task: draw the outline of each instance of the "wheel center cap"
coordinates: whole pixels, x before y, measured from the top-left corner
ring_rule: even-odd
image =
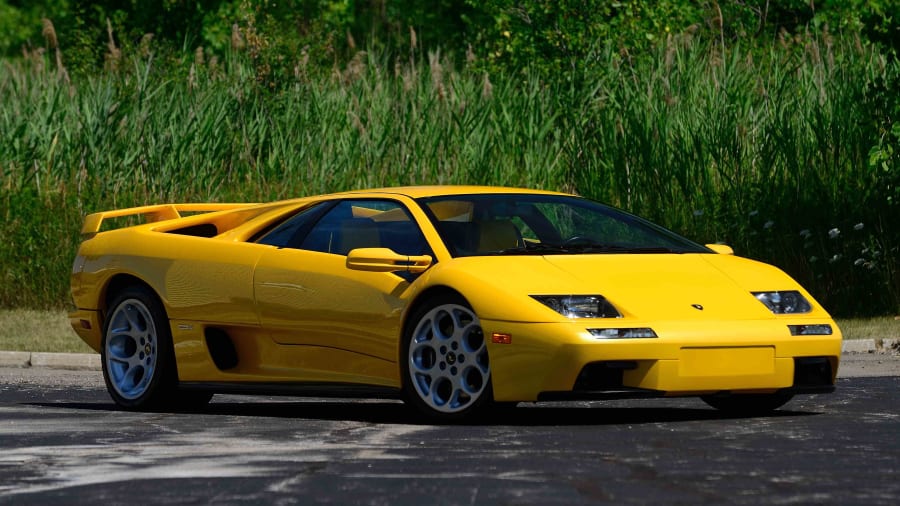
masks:
[[[446,357],[446,362],[451,365],[455,363],[456,361],[456,356],[452,353],[448,353]]]
[[[145,345],[144,353],[148,355],[150,354],[152,350],[150,345],[149,344]]]

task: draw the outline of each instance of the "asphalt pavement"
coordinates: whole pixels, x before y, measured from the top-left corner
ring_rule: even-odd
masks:
[[[835,394],[800,396],[769,416],[728,418],[695,398],[524,404],[474,425],[429,425],[397,401],[216,395],[210,405],[192,412],[141,413],[118,409],[106,394],[97,355],[28,354],[27,362],[0,362],[0,504],[250,504],[616,504],[900,504],[900,357],[893,342],[843,354]]]
[[[109,400],[97,371],[66,371],[44,368],[0,368],[0,504],[327,504],[649,504],[900,504],[900,412],[900,376],[840,379],[834,394],[797,397],[783,409],[764,417],[726,417],[694,398],[533,404],[505,411],[478,425],[437,426],[422,422],[401,403],[386,401],[337,401],[311,398],[216,396],[210,406],[191,412],[142,413],[120,410]]]

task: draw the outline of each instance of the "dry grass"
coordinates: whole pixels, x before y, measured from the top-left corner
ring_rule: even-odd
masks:
[[[61,311],[45,310],[0,310],[0,351],[62,352],[93,353],[93,351],[77,337],[70,327],[67,314]],[[887,338],[900,339],[900,317],[882,317],[867,319],[845,319],[836,321],[846,339],[872,339]]]
[[[61,311],[45,310],[0,310],[0,351],[58,352],[91,353],[93,352],[72,330],[66,313]]]
[[[843,334],[844,339],[900,339],[900,316],[896,317],[883,317],[864,319],[843,319],[836,321]]]

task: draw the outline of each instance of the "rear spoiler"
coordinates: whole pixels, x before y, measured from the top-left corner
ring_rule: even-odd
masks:
[[[81,230],[82,236],[91,236],[99,232],[104,219],[131,216],[143,215],[148,223],[181,218],[181,212],[209,212],[230,210],[255,205],[251,203],[198,203],[194,204],[164,204],[138,207],[94,213],[87,216]]]

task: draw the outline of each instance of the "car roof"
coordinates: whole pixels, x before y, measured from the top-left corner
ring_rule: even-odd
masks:
[[[349,191],[338,193],[340,195],[397,194],[413,198],[460,195],[467,194],[521,194],[568,195],[558,192],[522,188],[489,186],[463,185],[433,185],[429,186],[410,186],[381,188]]]

